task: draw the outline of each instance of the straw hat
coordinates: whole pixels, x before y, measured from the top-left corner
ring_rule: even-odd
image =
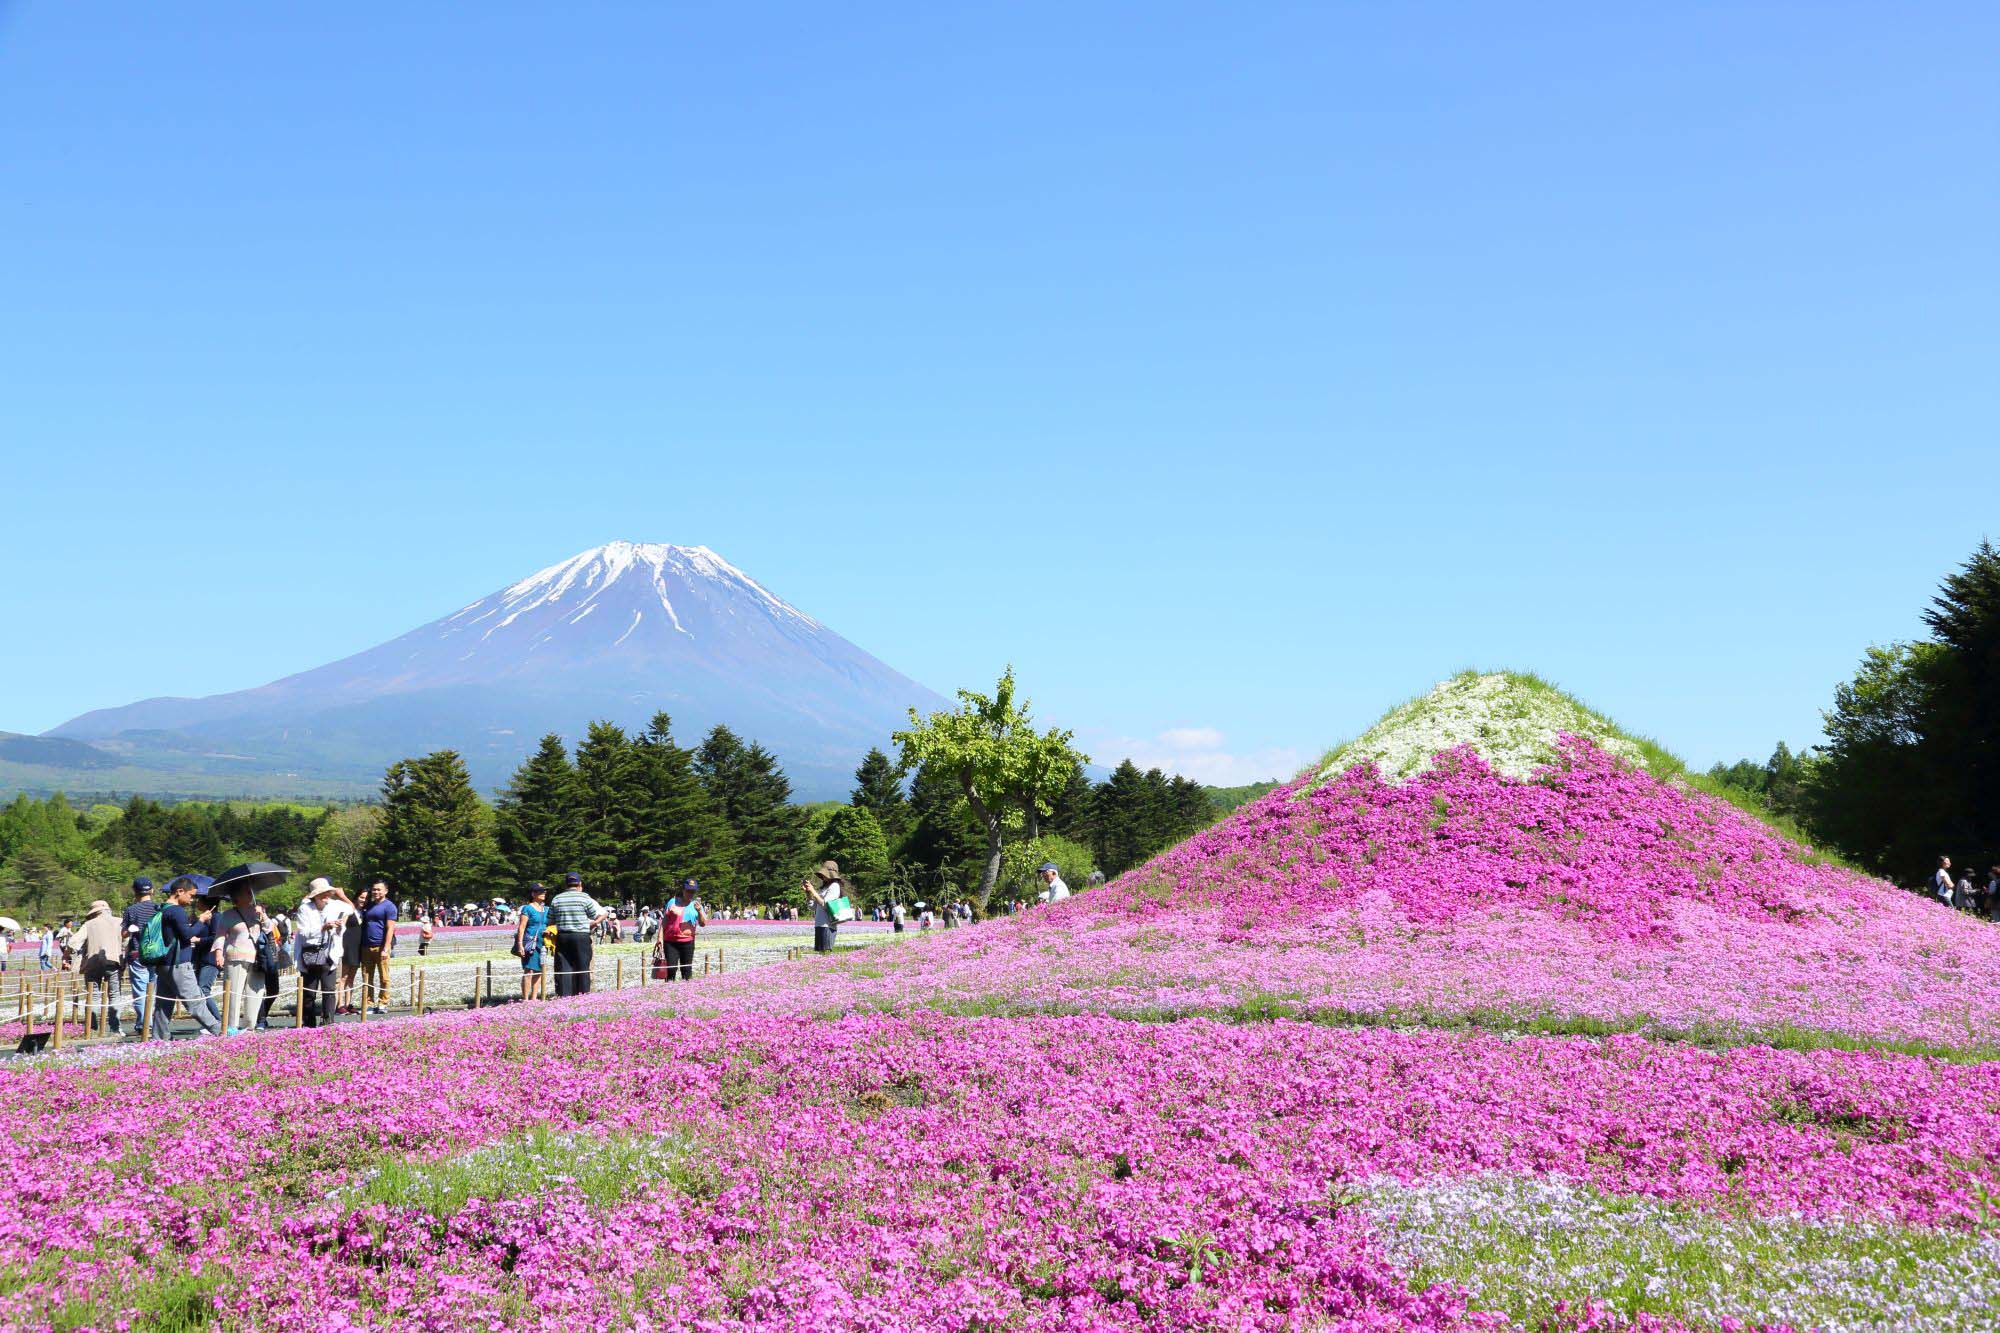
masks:
[[[836,862],[830,859],[821,863],[817,871],[818,875],[824,880],[835,880],[840,878],[840,872]]]
[[[108,914],[111,910],[109,905],[105,900],[93,900],[87,909],[86,920],[102,915]]]

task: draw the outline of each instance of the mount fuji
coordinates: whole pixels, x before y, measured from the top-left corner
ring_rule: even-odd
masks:
[[[459,750],[478,786],[498,788],[545,731],[574,742],[596,718],[638,729],[662,708],[673,716],[676,738],[689,745],[719,722],[776,753],[803,800],[842,795],[862,754],[907,722],[907,709],[943,707],[940,696],[897,672],[781,599],[708,548],[618,541],[578,554],[400,637],[342,660],[255,688],[198,699],[159,698],[84,714],[46,732],[46,739],[84,742],[116,764],[202,778],[181,788],[219,790],[233,777],[259,779],[234,790],[275,790],[289,782],[300,791],[331,793],[372,786],[393,759],[447,747]]]

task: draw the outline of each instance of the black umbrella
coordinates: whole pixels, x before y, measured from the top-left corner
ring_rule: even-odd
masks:
[[[280,883],[292,873],[289,869],[267,862],[256,861],[236,866],[221,872],[207,892],[219,898],[230,897],[238,888],[248,888],[254,893],[270,888]]]

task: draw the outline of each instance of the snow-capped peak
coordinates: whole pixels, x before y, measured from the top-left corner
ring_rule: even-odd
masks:
[[[819,623],[777,597],[709,547],[618,541],[587,550],[536,572],[493,596],[465,607],[451,619],[459,629],[494,619],[482,637],[489,636],[537,609],[562,603],[571,623],[579,622],[605,592],[631,578],[645,581],[671,629],[691,636],[676,608],[670,588],[693,589],[703,584],[718,585],[728,600],[749,596],[771,617],[817,631]],[[628,636],[645,616],[642,609],[624,633]],[[630,605],[631,591],[624,594],[622,604]]]

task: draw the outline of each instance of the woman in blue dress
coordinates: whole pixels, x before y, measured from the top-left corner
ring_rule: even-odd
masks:
[[[537,881],[529,886],[527,902],[519,909],[516,938],[513,952],[521,959],[522,969],[521,994],[524,1001],[545,996],[544,937],[548,918],[547,889]]]

